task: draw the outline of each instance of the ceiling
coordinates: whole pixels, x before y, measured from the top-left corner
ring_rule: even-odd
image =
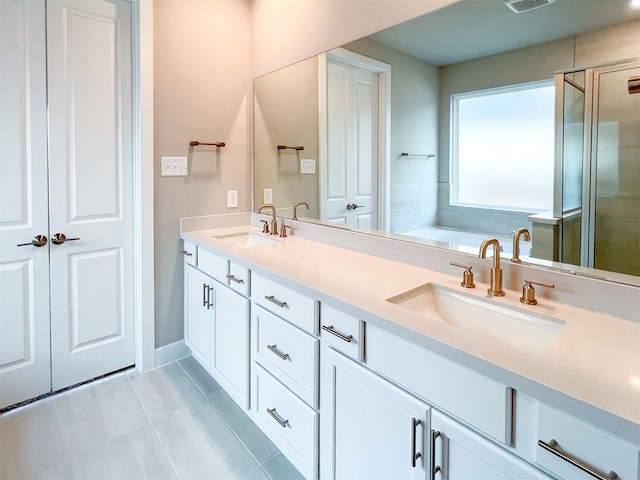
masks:
[[[419,58],[433,65],[442,66],[500,53],[607,27],[611,25],[640,18],[640,8],[631,8],[631,0],[558,0],[549,5],[522,13],[516,14],[504,4],[504,0],[463,0],[450,6],[377,33],[369,37],[376,41]]]

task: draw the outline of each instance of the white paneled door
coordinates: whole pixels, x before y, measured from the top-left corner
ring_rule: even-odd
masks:
[[[379,113],[378,108],[379,96],[378,73],[331,60],[327,64],[327,113],[326,139],[327,147],[327,164],[321,179],[321,216],[323,220],[339,224],[371,229],[377,228],[378,152]]]
[[[57,390],[133,364],[135,360],[134,346],[132,152],[132,109],[131,4],[124,1],[80,0],[51,0],[45,1],[3,0],[0,4],[1,65],[0,204],[0,408],[52,390]],[[28,244],[35,235],[46,235],[48,242],[40,247]]]
[[[49,236],[48,219],[47,141],[46,120],[46,57],[44,3],[4,0],[0,2],[0,408],[45,393],[50,390],[49,315],[49,244],[38,247],[29,244],[36,235]]]

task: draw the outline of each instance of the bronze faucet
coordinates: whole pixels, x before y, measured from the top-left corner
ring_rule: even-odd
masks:
[[[490,281],[490,288],[486,291],[493,296],[503,296],[506,294],[502,289],[502,270],[500,267],[500,245],[498,239],[492,238],[482,242],[479,253],[479,258],[486,259],[486,250],[491,244],[493,247],[493,267],[491,268]]]
[[[293,208],[293,220],[298,220],[297,215],[297,207],[300,206],[305,206],[307,210],[311,207],[309,205],[307,202],[303,201],[295,203],[295,204]]]
[[[529,231],[525,228],[521,228],[513,232],[513,256],[510,261],[517,263],[521,263],[521,259],[519,257],[520,252],[519,245],[519,240],[521,235],[524,235],[524,239],[527,241],[530,241],[530,235]]]
[[[277,235],[278,233],[278,228],[276,216],[276,211],[275,207],[271,204],[264,204],[259,207],[258,212],[258,213],[262,213],[263,208],[264,209],[271,209],[273,217],[273,219],[271,223],[271,235]]]

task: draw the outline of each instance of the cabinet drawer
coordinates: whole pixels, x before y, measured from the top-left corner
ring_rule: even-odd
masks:
[[[535,447],[535,461],[540,465],[559,477],[564,478],[586,479],[593,478],[575,465],[575,461],[579,461],[601,472],[606,477],[611,472],[615,472],[620,480],[639,479],[640,447],[629,443],[567,414],[540,403],[538,418],[538,443]],[[563,450],[569,457],[564,459],[557,454],[547,449],[552,445],[554,451]]]
[[[258,365],[254,364],[256,399],[254,403],[254,411],[257,422],[262,429],[306,478],[315,478],[317,472],[318,452],[318,414],[289,391],[268,373]]]
[[[197,264],[197,247],[193,244],[187,241],[183,241],[183,246],[182,253],[184,257],[185,264],[190,265],[195,267]]]
[[[224,257],[211,252],[202,248],[198,248],[198,260],[197,265],[199,269],[211,277],[224,284],[228,283],[227,275],[228,273],[228,260]]]
[[[244,296],[249,296],[250,292],[250,274],[248,268],[235,264],[234,262],[230,262],[229,266],[228,283],[230,288]]]
[[[363,336],[364,323],[356,317],[352,316],[323,303],[320,308],[321,310],[320,318],[321,330],[320,334],[323,341],[342,353],[356,360],[361,361],[363,353]]]
[[[312,334],[317,334],[316,309],[316,302],[312,299],[257,274],[252,274],[252,300],[266,309],[276,314],[304,330]]]
[[[311,336],[258,306],[255,308],[254,319],[256,360],[274,376],[313,408],[317,407],[317,389],[319,346],[319,340]]]
[[[381,373],[435,406],[439,407],[475,428],[508,445],[511,444],[512,390],[508,387],[379,328],[367,325],[367,343],[366,362],[369,367]]]

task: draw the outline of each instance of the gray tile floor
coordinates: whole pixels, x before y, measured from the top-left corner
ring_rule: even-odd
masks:
[[[157,479],[285,480],[302,478],[299,473],[247,416],[194,359],[187,358],[144,374],[123,373],[95,382],[0,415],[0,480],[24,479],[116,479],[120,480]]]

